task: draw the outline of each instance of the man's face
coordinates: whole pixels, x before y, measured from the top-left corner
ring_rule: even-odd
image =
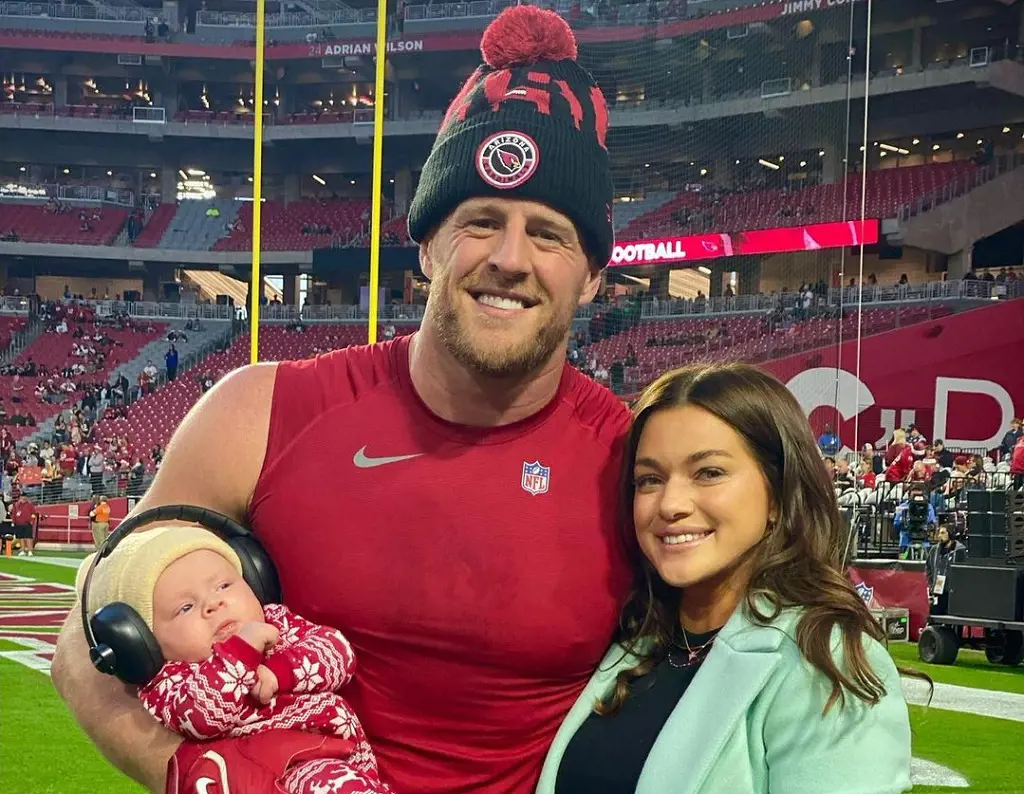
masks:
[[[462,203],[420,248],[420,263],[425,274],[431,281],[426,318],[452,355],[472,372],[491,377],[520,377],[543,366],[566,341],[577,306],[591,302],[600,284],[600,272],[590,266],[574,224],[565,216],[541,203],[517,199],[475,198]]]

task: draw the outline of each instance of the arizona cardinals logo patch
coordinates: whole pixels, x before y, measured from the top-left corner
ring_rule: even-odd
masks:
[[[512,189],[524,184],[536,171],[539,161],[539,151],[536,143],[532,138],[522,133],[511,131],[506,131],[489,136],[479,147],[476,158],[477,170],[483,180],[492,186],[501,189]]]

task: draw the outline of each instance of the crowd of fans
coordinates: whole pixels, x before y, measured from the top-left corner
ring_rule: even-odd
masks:
[[[1021,418],[1014,418],[997,449],[990,456],[979,452],[955,452],[946,448],[941,438],[929,443],[917,426],[895,429],[888,444],[866,445],[860,453],[840,454],[841,442],[832,427],[826,427],[818,441],[827,473],[832,481],[841,507],[872,510],[885,507],[891,514],[901,556],[926,555],[932,543],[941,542],[938,532],[944,529],[947,539],[958,542],[966,537],[966,516],[963,509],[969,491],[1024,487],[1024,432]],[[912,521],[914,503],[920,504],[919,521]]]

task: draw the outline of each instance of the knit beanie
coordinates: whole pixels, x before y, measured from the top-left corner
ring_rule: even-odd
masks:
[[[241,575],[242,569],[239,558],[227,543],[211,531],[195,526],[173,525],[133,532],[120,543],[109,556],[99,562],[90,582],[88,611],[91,616],[110,603],[123,602],[137,611],[149,628],[153,630],[153,594],[157,581],[166,568],[185,555],[198,550],[209,550],[218,553],[230,562]],[[95,557],[95,553],[85,559],[76,576],[76,589],[80,598],[87,573]]]
[[[606,143],[608,112],[604,97],[590,74],[576,63],[577,44],[571,28],[557,13],[528,5],[506,8],[485,30],[480,44],[484,63],[471,75],[449,107],[421,175],[408,217],[410,237],[420,244],[458,205],[469,198],[494,196],[535,200],[551,206],[571,219],[579,229],[587,253],[603,268],[610,258],[614,240],[612,221],[613,186]]]

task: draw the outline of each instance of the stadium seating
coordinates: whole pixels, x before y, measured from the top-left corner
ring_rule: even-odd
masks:
[[[249,361],[250,338],[247,334],[238,337],[225,352],[212,355],[177,379],[131,405],[126,417],[100,420],[94,432],[101,438],[125,434],[139,451],[149,450],[156,446],[165,446],[173,431],[202,394],[201,379],[208,374],[215,380],[225,373],[244,365]],[[307,358],[319,353],[356,344],[365,344],[367,340],[366,329],[362,324],[318,324],[308,326],[304,332],[298,332],[281,325],[268,325],[262,328],[260,337],[261,359],[272,361]],[[397,335],[414,332],[416,325],[395,325]]]
[[[709,231],[736,231],[825,222],[860,217],[861,175],[853,174],[843,183],[810,186],[800,191],[758,190],[718,194],[714,189],[698,192],[684,192],[620,228],[619,239],[630,240]],[[957,180],[962,180],[977,168],[970,160],[868,171],[867,178],[866,218],[896,217],[899,207]]]
[[[36,242],[90,245],[110,245],[121,231],[128,217],[128,210],[119,207],[103,206],[78,207],[66,205],[65,211],[55,213],[45,204],[0,203],[0,234],[16,233],[22,242]],[[82,212],[88,220],[90,227],[87,231],[82,229]],[[94,213],[100,216],[93,221]]]
[[[17,316],[0,316],[0,351],[6,350],[11,343],[13,335],[16,331],[20,330],[28,325],[28,321],[25,317]]]
[[[154,324],[151,331],[145,331],[104,327],[101,331],[115,341],[103,371],[71,379],[91,383],[106,381],[119,366],[133,360],[145,345],[162,337],[166,331],[164,324]],[[72,355],[72,344],[82,341],[72,336],[79,324],[71,320],[68,324],[68,333],[62,334],[47,331],[19,354],[14,363],[22,364],[30,359],[37,365],[54,372],[72,363],[83,360]],[[34,391],[38,383],[51,377],[58,383],[63,379],[58,375],[43,377],[20,377],[23,388],[20,394],[21,403],[14,403],[13,377],[0,376],[0,394],[7,406],[8,414],[23,413],[31,414],[38,425],[68,406],[41,401],[36,398]],[[17,440],[34,432],[34,427],[8,426],[9,431]],[[92,323],[81,323],[82,329],[92,334]]]
[[[177,206],[177,210],[156,247],[163,249],[181,250],[208,251],[228,233],[227,229],[238,217],[241,207],[240,203],[229,199],[215,199],[211,201],[182,201]],[[211,207],[216,208],[219,214],[211,215],[206,214]]]
[[[344,241],[359,234],[361,229],[369,223],[370,203],[368,199],[346,199],[335,201],[320,201],[307,199],[286,204],[279,201],[268,201],[263,205],[261,240],[262,249],[277,251],[308,250],[330,246],[336,241]],[[222,251],[246,251],[252,247],[252,207],[246,205],[239,214],[240,226],[226,237],[217,242],[213,250]],[[323,233],[305,233],[302,229],[317,227],[330,230]]]
[[[653,380],[666,370],[699,359],[703,361],[739,360],[756,363],[820,346],[823,340],[838,339],[839,323],[836,319],[814,318],[770,330],[768,315],[761,313],[736,316],[702,317],[698,319],[669,319],[647,321],[581,349],[584,362],[595,358],[603,367],[625,361],[631,352],[638,362],[624,369],[624,383],[638,388]],[[863,313],[861,332],[865,336],[948,315],[953,310],[945,306],[907,306],[866,309]],[[852,312],[843,319],[842,332],[845,339],[857,336],[858,316]],[[654,340],[663,340],[668,338],[681,339],[682,344],[653,344]]]
[[[153,248],[157,247],[174,218],[178,208],[175,203],[165,203],[158,206],[141,232],[136,238],[133,245],[138,248]]]

